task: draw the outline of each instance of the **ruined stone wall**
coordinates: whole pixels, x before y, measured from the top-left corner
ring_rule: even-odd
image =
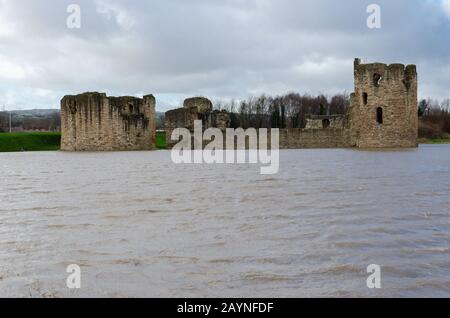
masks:
[[[346,148],[351,147],[350,140],[350,131],[347,129],[336,129],[331,128],[327,129],[280,129],[280,149],[301,149],[324,148]]]
[[[230,114],[225,111],[213,110],[213,105],[211,101],[203,97],[195,97],[184,100],[184,107],[166,112],[165,117],[165,121],[166,143],[168,148],[173,147],[177,142],[172,141],[171,138],[173,130],[177,128],[185,128],[193,132],[194,130],[194,121],[199,120],[203,121],[203,127],[205,130],[209,128],[217,128],[224,130],[230,126]]]
[[[185,100],[183,104],[183,108],[188,109],[194,110],[198,113],[206,113],[211,112],[213,108],[213,104],[212,103],[209,99],[202,97],[192,97],[194,98],[189,98]]]
[[[344,116],[311,116],[307,129],[280,129],[280,141],[279,145],[280,149],[320,148],[337,148],[350,146],[350,131],[344,127],[345,120]],[[166,142],[169,148],[173,147],[178,141],[171,141],[171,136],[174,129],[179,128],[186,128],[193,133],[195,120],[202,120],[204,129],[215,127],[221,129],[224,133],[223,145],[226,147],[226,139],[225,130],[230,127],[230,113],[223,111],[212,111],[212,105],[209,100],[202,98],[193,98],[185,101],[183,108],[168,111],[165,116]],[[202,143],[204,147],[210,143],[206,141]],[[324,120],[329,121],[323,129]],[[194,137],[192,137],[192,146],[194,146]],[[246,148],[250,148],[246,139]],[[269,131],[269,147],[270,145],[270,129]]]
[[[156,125],[155,120],[155,99],[151,94],[143,98],[127,97],[108,97],[103,93],[95,92],[72,96],[65,96],[61,102],[61,110],[62,132],[61,150],[66,151],[120,151],[143,150],[151,150],[155,148]]]
[[[388,65],[379,63],[369,64],[360,64],[360,60],[356,58],[354,71],[355,83],[355,92],[352,96],[352,104],[349,113],[349,121],[352,132],[352,143],[357,147],[364,148],[417,147],[418,131],[417,88],[417,80],[416,65],[410,65],[394,64]]]
[[[331,128],[325,129],[299,129],[279,129],[279,149],[314,149],[343,148],[347,148],[351,147],[350,140],[350,130],[346,129],[335,129]],[[268,147],[271,147],[271,136],[272,130],[268,129]],[[245,144],[247,149],[250,149],[248,137]],[[226,137],[224,134],[224,145],[226,148]],[[205,146],[210,142],[205,142],[204,145]],[[259,134],[258,129],[257,132]]]
[[[347,129],[336,129],[330,128],[328,129],[279,129],[279,149],[309,149],[346,148],[350,147],[350,131]],[[271,145],[271,136],[272,130],[268,128],[268,142],[267,144],[270,149]],[[249,139],[247,138],[245,143],[246,149],[250,149],[249,143]],[[224,145],[226,148],[226,136],[224,136]],[[205,146],[210,142],[205,142],[204,145]],[[259,136],[258,129],[257,132]]]
[[[306,125],[305,129],[324,129],[328,128],[337,129],[343,129],[344,127],[344,116],[310,116],[312,117],[306,119]]]
[[[321,148],[325,149],[330,148],[351,148],[350,139],[350,131],[347,129],[279,129],[279,149],[308,149]],[[237,149],[237,138],[235,138],[235,144],[228,148],[226,132],[223,130],[223,138],[222,142],[224,149]],[[245,138],[245,149],[252,149],[248,137]],[[268,133],[268,142],[267,144],[270,149],[271,145],[271,131],[269,128]],[[204,148],[212,142],[210,141],[200,141]],[[191,145],[194,150],[195,138],[193,134],[191,137]],[[177,142],[171,142],[168,147],[170,148],[174,146]],[[259,135],[258,129],[256,134]],[[170,138],[169,134],[166,138]]]

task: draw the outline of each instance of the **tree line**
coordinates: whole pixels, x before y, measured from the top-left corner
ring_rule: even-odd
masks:
[[[338,94],[332,96],[303,94],[295,93],[288,93],[288,94],[276,96],[261,95],[256,97],[250,97],[242,101],[218,102],[215,103],[215,108],[228,111],[231,115],[231,127],[236,128],[241,127],[246,129],[250,127],[259,128],[305,128],[306,124],[306,119],[311,115],[344,115],[350,105],[350,95],[346,93]],[[430,99],[423,99],[418,103],[419,129],[419,138],[450,138],[450,99],[445,99],[441,101]]]
[[[306,125],[306,120],[309,115],[341,115],[345,113],[350,103],[350,95],[346,93],[336,95],[329,97],[322,95],[315,96],[307,94],[291,93],[273,97],[272,96],[262,95],[237,102],[233,100],[227,103],[219,102],[215,102],[215,108],[228,111],[231,115],[231,127],[236,128],[241,127],[245,129],[252,127],[257,128],[304,128]]]
[[[422,138],[441,139],[446,138],[450,138],[450,99],[446,99],[442,101],[440,101],[429,99],[424,99],[420,101],[418,106],[419,110],[419,115],[421,118],[419,122],[419,136]]]

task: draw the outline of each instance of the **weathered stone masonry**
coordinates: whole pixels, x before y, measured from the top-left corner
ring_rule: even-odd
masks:
[[[351,105],[348,116],[351,133],[351,145],[361,148],[406,147],[418,147],[418,108],[417,94],[418,88],[416,66],[412,65],[393,64],[389,65],[379,63],[367,64],[361,64],[359,59],[356,58],[354,67],[355,91],[351,98]]]
[[[151,94],[142,98],[128,97],[108,97],[103,93],[94,92],[73,96],[65,96],[61,102],[62,137],[61,150],[66,151],[102,151],[147,150],[155,149],[155,99]]]
[[[186,99],[182,108],[177,109],[166,112],[165,117],[165,122],[166,142],[169,148],[177,143],[171,140],[171,136],[174,129],[179,128],[186,128],[193,132],[194,128],[194,121],[201,120],[203,124],[203,128],[206,129],[214,127],[224,130],[230,126],[230,114],[224,111],[213,110],[213,105],[211,101],[203,97],[196,97],[194,98]]]

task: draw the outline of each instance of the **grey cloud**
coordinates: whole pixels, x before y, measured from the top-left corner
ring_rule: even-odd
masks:
[[[177,0],[155,1],[127,0],[74,0],[66,1],[0,0],[0,104],[8,103],[8,107],[57,107],[59,96],[90,90],[102,90],[112,94],[134,94],[153,93],[161,95],[163,108],[177,103],[185,96],[197,94],[217,99],[241,98],[260,93],[276,94],[291,91],[332,94],[336,92],[352,90],[352,59],[357,56],[373,61],[416,63],[419,67],[422,97],[445,98],[450,82],[450,42],[448,36],[450,29],[450,16],[446,14],[441,1],[405,0],[375,1],[382,6],[382,30],[369,30],[366,26],[366,6],[374,1],[349,0],[345,1],[326,0],[312,1],[282,0],[278,1],[260,0],[239,1],[235,0]],[[82,7],[82,29],[72,31],[66,27],[67,5],[74,2]],[[17,76],[7,76],[10,71],[17,72]]]

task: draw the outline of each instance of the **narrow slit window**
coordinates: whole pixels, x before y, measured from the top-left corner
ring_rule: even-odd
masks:
[[[364,105],[367,105],[368,103],[368,94],[364,92],[363,95],[363,101]]]
[[[377,123],[379,124],[383,124],[383,108],[379,107],[377,109]]]

